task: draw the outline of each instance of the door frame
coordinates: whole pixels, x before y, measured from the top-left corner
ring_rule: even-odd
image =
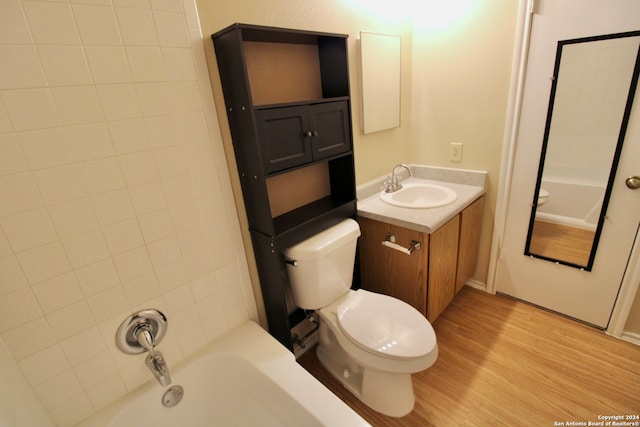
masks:
[[[501,251],[503,244],[508,212],[508,200],[510,192],[522,106],[522,102],[533,15],[535,11],[535,0],[519,0],[518,20],[516,30],[516,40],[512,63],[512,71],[503,142],[499,180],[497,190],[497,199],[491,247],[486,291],[495,295],[497,273],[500,266]],[[606,333],[611,335],[640,345],[640,343],[631,337],[623,335],[624,327],[633,303],[633,298],[640,285],[640,228],[636,233],[636,237],[622,281],[621,286]]]

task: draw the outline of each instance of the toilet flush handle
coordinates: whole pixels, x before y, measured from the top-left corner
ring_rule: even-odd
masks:
[[[299,266],[299,262],[296,260],[285,260],[286,263],[293,266],[293,267],[297,267]]]

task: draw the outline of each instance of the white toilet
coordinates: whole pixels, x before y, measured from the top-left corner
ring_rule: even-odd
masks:
[[[545,204],[549,201],[549,197],[550,195],[548,191],[546,190],[541,188],[538,193],[537,206],[539,207]]]
[[[401,417],[412,411],[415,400],[411,374],[427,369],[436,361],[438,350],[435,333],[430,323],[413,307],[395,298],[361,289],[356,291],[351,290],[357,239],[360,235],[359,225],[354,220],[348,219],[288,249],[284,253],[288,262],[287,267],[295,304],[304,309],[315,310],[319,315],[319,342],[316,355],[324,367],[358,398],[374,410],[389,416]]]

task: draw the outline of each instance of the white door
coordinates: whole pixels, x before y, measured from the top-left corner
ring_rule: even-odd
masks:
[[[588,271],[524,255],[530,215],[544,133],[557,45],[558,41],[623,32],[640,30],[640,2],[633,0],[611,2],[598,0],[539,0],[534,14],[518,135],[503,243],[496,275],[496,291],[533,303],[602,328],[608,325],[640,222],[640,190],[630,190],[624,181],[630,176],[640,176],[640,89],[636,94],[607,213],[592,270]]]

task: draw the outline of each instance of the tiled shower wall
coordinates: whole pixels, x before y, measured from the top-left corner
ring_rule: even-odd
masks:
[[[35,393],[55,424],[69,427],[152,378],[140,356],[124,355],[115,348],[114,334],[122,319],[138,308],[159,308],[169,319],[168,334],[160,346],[171,366],[220,335],[250,318],[257,316],[210,88],[194,0],[0,0],[0,340],[1,355],[12,358],[16,367],[0,369],[0,425],[29,426],[26,416],[33,409],[23,396]],[[25,380],[30,386],[26,393],[19,392]]]

